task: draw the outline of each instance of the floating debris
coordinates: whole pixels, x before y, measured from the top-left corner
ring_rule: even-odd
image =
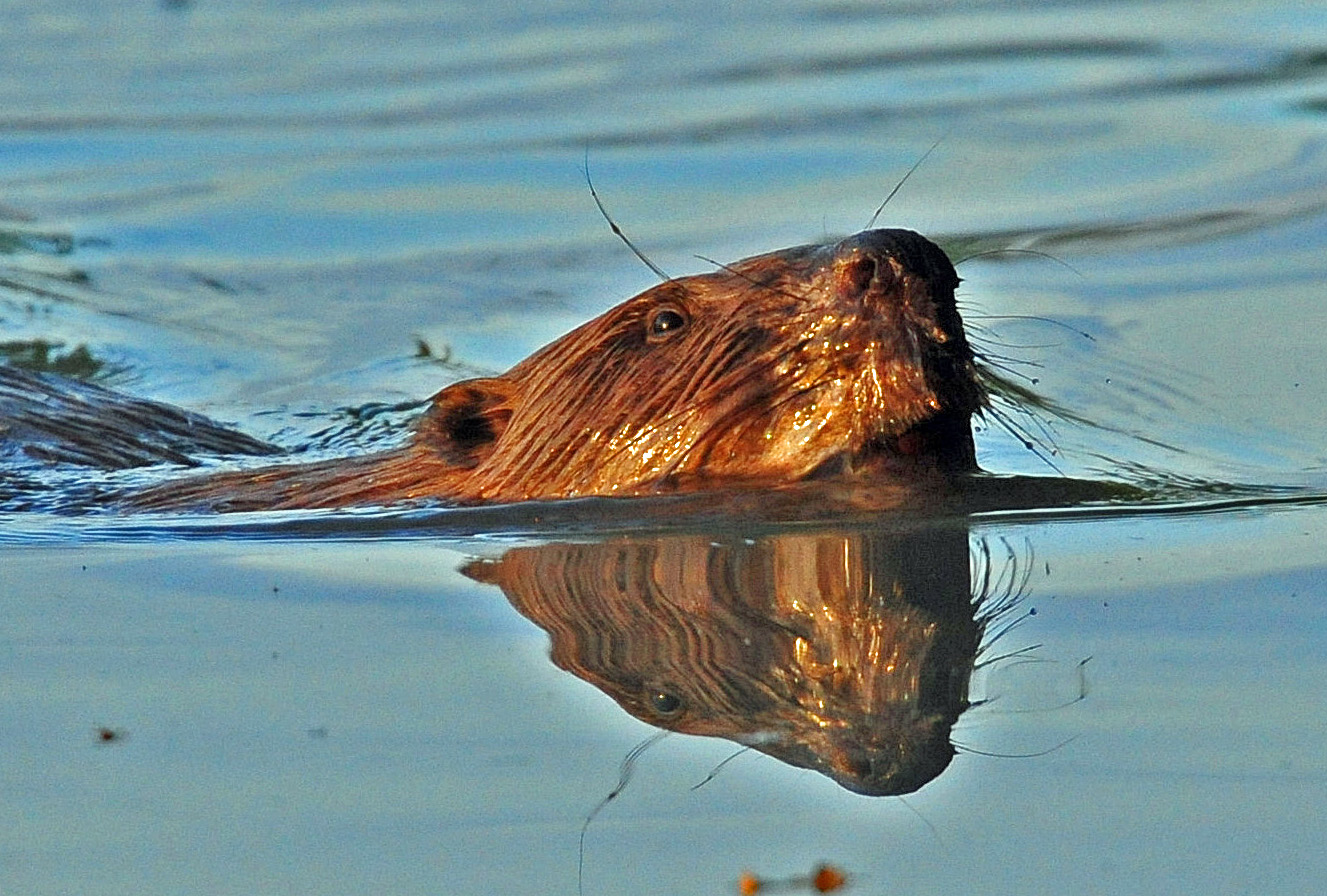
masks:
[[[750,872],[744,872],[739,880],[739,892],[744,896],[757,896],[757,894],[784,891],[809,890],[820,893],[828,893],[838,890],[847,884],[847,875],[832,865],[821,864],[809,875],[801,875],[780,879],[762,879]]]

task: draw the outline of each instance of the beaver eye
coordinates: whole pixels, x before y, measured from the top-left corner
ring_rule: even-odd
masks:
[[[683,313],[675,307],[667,306],[656,310],[649,316],[647,328],[647,336],[650,342],[659,342],[672,337],[686,327],[687,319]]]
[[[674,694],[660,690],[654,690],[649,693],[649,701],[653,710],[660,715],[666,717],[675,715],[681,710],[682,702],[680,698]]]

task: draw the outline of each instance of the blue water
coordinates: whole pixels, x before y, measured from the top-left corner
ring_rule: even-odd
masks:
[[[880,218],[954,245],[1045,252],[983,256],[960,265],[964,314],[1036,378],[1038,391],[1094,424],[1051,419],[1056,466],[1079,476],[1135,471],[1323,493],[1327,437],[1327,6],[1306,3],[826,4],[798,0],[721,10],[703,3],[526,5],[138,2],[130,5],[0,3],[0,340],[44,338],[82,345],[121,368],[116,386],[237,422],[259,435],[298,442],[340,407],[423,398],[454,379],[506,365],[655,280],[611,234],[586,190],[585,165],[617,222],[669,274],[856,230],[937,140]],[[456,572],[467,557],[499,555],[516,541],[510,531],[346,526],[259,532],[12,514],[0,520],[0,893],[575,893],[581,823],[617,781],[621,758],[651,730],[547,660],[547,637],[492,589]],[[732,893],[742,869],[780,878],[829,861],[849,872],[854,893],[1307,893],[1327,877],[1321,681],[1327,656],[1327,516],[1311,502],[965,522],[970,542],[1026,544],[1035,569],[1009,649],[1038,643],[1036,664],[993,666],[973,686],[1000,698],[963,716],[953,736],[973,751],[905,801],[852,795],[824,777],[749,753],[692,791],[735,747],[723,740],[673,735],[645,753],[628,788],[595,818],[585,837],[583,892]],[[982,466],[1002,472],[1048,473],[1012,436],[993,425],[978,434]],[[449,356],[450,366],[415,359],[417,338]],[[768,537],[733,520],[715,539]]]

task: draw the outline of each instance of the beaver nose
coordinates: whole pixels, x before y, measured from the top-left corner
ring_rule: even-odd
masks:
[[[873,291],[880,292],[886,290],[893,283],[894,271],[888,260],[884,258],[877,252],[862,248],[855,248],[837,256],[835,264],[835,271],[838,293],[849,300],[859,300]]]
[[[934,294],[953,290],[960,281],[947,255],[938,245],[916,232],[902,229],[876,229],[862,232],[841,241],[835,248],[836,258],[849,265],[848,259],[875,258],[878,269],[889,268],[892,274],[896,268],[908,271],[924,279],[930,286]]]

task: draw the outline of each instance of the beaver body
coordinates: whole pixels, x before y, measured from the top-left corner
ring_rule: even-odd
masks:
[[[953,297],[959,279],[943,250],[915,232],[873,229],[831,244],[796,247],[742,260],[714,272],[664,281],[564,335],[499,376],[458,382],[437,393],[404,445],[381,453],[312,463],[288,464],[177,479],[122,497],[128,508],[240,510],[337,507],[428,500],[456,503],[484,503],[770,485],[819,477],[948,477],[976,470],[970,418],[986,401]]]

